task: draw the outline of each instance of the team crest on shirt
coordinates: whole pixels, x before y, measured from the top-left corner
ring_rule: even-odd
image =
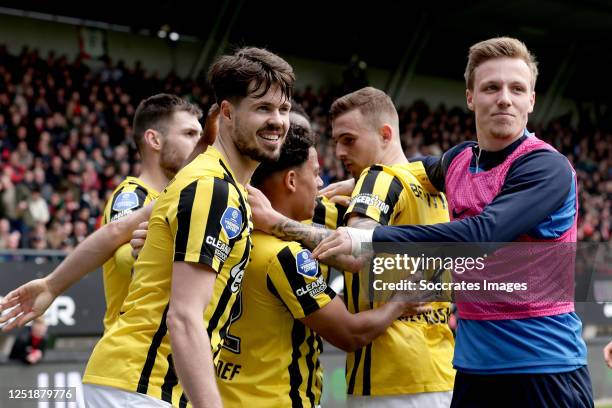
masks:
[[[130,210],[138,207],[139,203],[138,197],[135,192],[121,192],[116,198],[111,209],[118,212]]]
[[[220,223],[222,228],[226,233],[229,239],[232,239],[236,237],[240,234],[242,223],[242,216],[241,212],[237,209],[233,207],[228,207],[224,212],[221,218]]]
[[[312,277],[316,276],[318,268],[318,262],[314,259],[311,258],[311,252],[307,248],[297,253],[296,258],[296,268],[298,273],[304,276],[308,277]]]

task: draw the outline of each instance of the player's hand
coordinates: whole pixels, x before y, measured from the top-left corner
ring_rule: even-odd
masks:
[[[414,302],[402,301],[401,303],[403,307],[403,312],[401,316],[403,317],[407,317],[432,311],[432,308],[429,303],[425,302]]]
[[[329,236],[319,243],[312,253],[313,258],[317,259],[325,263],[326,260],[334,256],[341,255],[350,255],[352,252],[352,241],[350,236],[347,231],[346,227],[340,227]]]
[[[329,199],[330,202],[343,206],[348,208],[350,204],[351,198],[350,196],[344,195],[337,195],[330,198]]]
[[[610,369],[612,369],[612,341],[607,344],[603,351],[604,359]]]
[[[334,202],[334,197],[339,196],[348,196],[349,200],[355,186],[355,178],[351,178],[346,180],[333,183],[324,188],[319,191],[319,194],[324,196]]]
[[[42,358],[43,356],[42,351],[38,349],[34,349],[26,356],[26,360],[31,364],[35,364],[39,362]]]
[[[40,316],[48,309],[57,296],[49,287],[45,279],[35,279],[23,285],[6,295],[0,302],[0,324],[6,323],[1,329],[5,332],[20,327]],[[7,322],[11,319],[15,319],[9,322]]]
[[[272,229],[279,221],[282,216],[274,209],[266,196],[258,189],[250,185],[247,185],[248,197],[248,201],[250,205],[253,217],[254,228],[267,233],[272,233]]]
[[[148,231],[148,220],[139,224],[136,230],[133,231],[132,238],[130,241],[130,246],[133,248],[131,253],[134,259],[137,259],[139,254],[143,247],[145,243]]]

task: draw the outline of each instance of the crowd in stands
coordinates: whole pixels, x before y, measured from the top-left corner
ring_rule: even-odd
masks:
[[[125,176],[139,174],[138,154],[131,139],[131,121],[136,106],[142,98],[158,92],[175,93],[199,104],[205,113],[213,100],[204,77],[195,80],[183,79],[172,73],[162,78],[138,64],[130,68],[122,62],[114,63],[109,57],[102,61],[83,61],[49,53],[46,57],[25,47],[19,55],[11,55],[5,47],[0,46],[0,249],[28,248],[69,250],[79,243],[99,225],[104,206],[112,191]],[[530,124],[530,130],[551,143],[569,158],[578,173],[580,197],[579,239],[586,241],[610,241],[612,134],[596,128],[576,129],[560,119],[543,126]],[[462,108],[431,107],[419,100],[410,106],[399,108],[402,143],[409,158],[429,154],[437,155],[463,140],[475,138],[473,115]],[[327,113],[334,97],[341,95],[343,88],[314,90],[307,87],[296,90],[295,99],[303,104],[310,115],[319,138],[319,155],[325,184],[344,179],[347,174],[339,161],[335,159]]]

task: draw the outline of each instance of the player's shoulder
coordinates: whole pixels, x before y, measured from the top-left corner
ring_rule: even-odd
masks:
[[[148,187],[138,178],[129,176],[125,178],[114,190],[108,203],[107,208],[110,212],[109,221],[113,221],[141,208],[146,203],[147,199],[151,193],[157,194],[157,192],[150,192]]]
[[[542,145],[542,146],[526,153],[516,159],[512,164],[510,168],[510,173],[514,175],[529,174],[543,174],[563,176],[570,178],[574,171],[567,157],[565,156],[549,145]]]
[[[308,269],[308,264],[313,260],[315,267],[317,261],[312,258],[310,251],[297,241],[284,241],[272,235],[256,231],[252,234],[253,246],[252,260],[256,261],[262,261],[270,265],[275,265],[287,271],[292,269],[298,271],[303,270],[304,271]]]

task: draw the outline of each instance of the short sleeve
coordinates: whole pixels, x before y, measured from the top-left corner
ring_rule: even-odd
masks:
[[[368,217],[382,225],[388,225],[392,215],[399,200],[404,187],[397,177],[384,171],[383,167],[377,166],[372,166],[360,176],[352,195],[349,207],[346,212],[345,218],[350,214],[356,214]]]
[[[180,192],[175,214],[176,220],[174,262],[181,261],[205,264],[211,266],[215,272],[219,272],[232,250],[235,243],[241,236],[248,222],[246,210],[235,187],[225,180],[215,177],[209,177],[195,181],[183,188]]]
[[[110,222],[115,221],[136,211],[144,206],[148,194],[146,190],[138,185],[135,189],[132,185],[127,184],[114,193],[109,204],[109,209],[107,213],[108,214],[105,221]]]

